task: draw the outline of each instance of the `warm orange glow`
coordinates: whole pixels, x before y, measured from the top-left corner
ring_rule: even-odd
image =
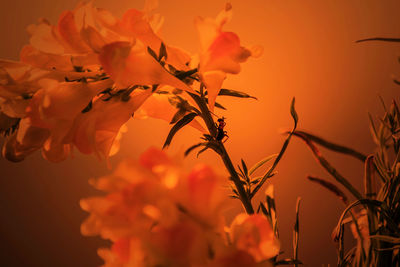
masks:
[[[382,110],[377,95],[389,102],[392,97],[398,97],[399,87],[392,82],[392,77],[399,77],[399,66],[396,59],[400,52],[399,45],[380,43],[355,44],[354,40],[377,36],[400,37],[400,25],[398,13],[400,5],[399,1],[329,1],[246,1],[232,0],[233,18],[224,27],[225,32],[235,32],[240,38],[240,44],[256,55],[251,45],[258,44],[264,47],[263,55],[258,59],[251,58],[241,66],[240,76],[228,74],[223,87],[241,90],[257,97],[259,101],[244,99],[236,100],[219,97],[216,101],[227,107],[227,112],[214,108],[216,115],[226,117],[229,139],[225,144],[236,164],[243,158],[251,165],[267,155],[278,152],[283,140],[277,129],[287,129],[291,127],[289,107],[291,97],[296,96],[296,107],[300,117],[299,127],[351,146],[365,153],[372,153],[374,148],[369,133],[367,111],[374,115],[381,114]],[[5,265],[72,266],[93,266],[102,264],[95,251],[99,246],[109,247],[100,240],[81,237],[79,228],[82,221],[87,215],[78,205],[79,198],[98,194],[87,183],[88,177],[99,177],[109,172],[106,163],[80,153],[96,151],[106,157],[111,147],[110,142],[103,143],[102,147],[91,147],[92,139],[70,151],[64,147],[55,147],[75,157],[51,166],[38,152],[17,165],[0,158],[0,200],[2,211],[0,223]],[[336,265],[335,247],[329,238],[342,208],[341,202],[304,178],[308,173],[326,178],[330,177],[321,170],[303,144],[294,139],[278,168],[278,173],[269,182],[274,184],[280,231],[281,249],[290,256],[296,199],[300,195],[303,200],[300,216],[301,235],[299,257],[309,266]],[[0,25],[0,57],[18,61],[20,54],[24,62],[33,63],[32,58],[42,58],[36,63],[43,67],[57,61],[61,79],[71,70],[64,68],[71,58],[55,58],[39,53],[34,45],[43,42],[39,37],[28,47],[29,37],[25,30],[28,24],[36,23],[39,17],[48,18],[52,25],[56,25],[63,10],[73,10],[77,1],[42,1],[40,5],[34,1],[19,0],[5,2],[0,12],[3,21]],[[194,22],[195,16],[214,17],[226,6],[223,0],[206,1],[160,0],[158,11],[166,17],[159,34],[171,46],[179,46],[191,53],[202,51]],[[127,156],[136,158],[150,146],[161,147],[171,126],[163,120],[145,119],[128,121],[129,131],[122,135],[120,152],[109,160],[112,166]],[[363,166],[354,160],[321,150],[349,180],[362,187]],[[199,140],[200,132],[196,129],[188,127],[175,137],[168,151],[181,154],[185,149]],[[143,7],[143,1],[116,1],[96,0],[96,5],[110,10],[121,18],[127,9]],[[187,166],[199,161],[208,163],[225,175],[220,159],[212,152],[206,152],[197,159],[193,153],[184,161]],[[69,27],[70,13],[64,13],[60,35],[75,42],[67,44],[74,49],[90,49],[74,39],[74,29]],[[124,122],[115,122],[118,126],[101,124],[106,106],[98,106],[96,115],[99,123],[97,129],[105,131],[96,136],[102,140],[107,139],[106,132],[111,129],[113,139]],[[135,242],[122,239],[115,243],[112,249],[124,258],[128,249],[139,245]],[[229,266],[233,262],[252,262],[251,258],[227,252],[225,259],[221,258],[221,265]],[[39,98],[37,104],[44,108],[56,101],[61,88],[55,88],[49,98]],[[28,142],[38,150],[50,133],[40,131],[37,138]],[[29,28],[30,32],[36,30],[48,35],[50,29],[43,24],[38,29]],[[48,49],[54,52],[62,48],[53,41]],[[60,115],[59,111],[48,109],[49,118]],[[84,134],[88,125],[82,120],[80,133]],[[112,23],[112,18],[103,13],[105,21]],[[146,208],[149,214],[156,217],[156,211]],[[224,79],[225,73],[218,72],[217,78]],[[238,203],[231,213],[236,214],[239,209]],[[98,43],[93,41],[91,49],[96,49]],[[39,110],[38,106],[32,106],[32,112]],[[164,120],[170,120],[173,114],[168,114]],[[102,251],[103,255],[110,256],[109,251]],[[65,155],[56,150],[56,155]],[[26,128],[31,132],[38,129]],[[146,35],[143,40],[152,39]],[[73,106],[64,110],[72,111]],[[166,179],[168,185],[173,180]]]

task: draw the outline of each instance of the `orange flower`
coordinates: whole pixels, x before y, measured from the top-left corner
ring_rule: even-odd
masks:
[[[125,88],[134,85],[159,84],[170,85],[179,89],[195,92],[189,86],[173,76],[162,67],[147,51],[144,47],[138,40],[134,46],[128,42],[114,42],[103,47],[99,56],[100,61],[104,69],[115,82],[118,88]]]
[[[248,215],[244,213],[237,215],[230,228],[230,232],[233,244],[237,249],[245,251],[253,256],[256,261],[259,262],[276,256],[279,252],[280,245],[268,220],[265,216],[258,214]]]
[[[132,9],[127,11],[120,20],[106,10],[93,7],[91,3],[80,3],[74,10],[62,12],[56,26],[43,19],[36,25],[29,25],[30,44],[24,47],[20,54],[21,62],[0,61],[0,111],[10,118],[22,119],[24,131],[8,139],[2,153],[12,160],[22,160],[26,156],[36,150],[42,148],[43,157],[55,163],[66,158],[74,145],[83,153],[94,153],[101,157],[106,157],[118,150],[122,126],[151,94],[151,90],[142,90],[154,85],[167,85],[180,89],[194,92],[190,87],[167,71],[147,50],[147,46],[158,52],[162,41],[156,34],[162,23],[162,17],[150,14],[156,3],[148,1],[143,12]],[[166,46],[167,54],[166,63],[179,70],[187,70],[190,56],[178,48]],[[34,132],[35,138],[27,136]],[[196,127],[202,129],[198,122]],[[119,97],[123,91],[123,99]]]
[[[121,127],[131,118],[133,114],[151,94],[151,89],[143,90],[138,89],[129,95],[129,100],[125,102],[115,98],[105,101],[103,99],[99,98],[94,101],[93,100],[92,109],[85,113],[80,113],[74,122],[74,125],[71,134],[73,144],[83,153],[87,154],[96,153],[100,158],[104,157],[106,158],[110,155],[113,146],[120,146],[115,143],[115,139],[120,131]]]
[[[95,197],[81,200],[81,207],[90,214],[81,227],[83,235],[99,235],[114,242],[113,249],[98,251],[106,261],[106,266],[113,266],[110,262],[121,262],[121,266],[134,266],[127,264],[137,259],[139,254],[145,266],[201,266],[207,264],[211,261],[210,250],[214,250],[223,245],[222,222],[221,212],[226,196],[221,188],[220,178],[208,166],[199,166],[195,168],[188,174],[179,167],[175,161],[167,157],[164,152],[156,149],[150,149],[141,156],[139,161],[125,161],[119,165],[114,174],[90,181],[95,187],[108,193],[103,197]],[[136,252],[131,250],[132,241],[136,244]]]
[[[245,62],[250,56],[259,57],[262,53],[262,47],[258,46],[247,48],[241,46],[239,36],[232,32],[224,32],[222,28],[231,19],[232,13],[232,7],[229,3],[225,5],[225,9],[220,12],[215,19],[198,17],[195,22],[198,32],[202,49],[200,56],[199,70],[202,80],[206,87],[208,92],[210,109],[213,111],[215,100],[224,81],[227,73],[234,74],[238,74],[240,71],[240,63]]]

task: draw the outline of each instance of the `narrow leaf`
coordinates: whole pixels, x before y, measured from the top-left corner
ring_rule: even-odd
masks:
[[[298,120],[298,115],[295,109],[295,98],[293,98],[291,103],[290,112],[295,124],[294,128],[298,127],[297,126]]]
[[[159,61],[164,58],[166,61],[167,57],[167,53],[166,48],[164,43],[162,42],[160,46],[158,60]]]
[[[170,131],[163,146],[163,148],[169,146],[175,134],[182,128],[189,123],[197,116],[199,116],[195,113],[190,113],[186,115],[173,126]]]
[[[189,155],[193,150],[203,145],[205,145],[205,143],[199,143],[194,145],[193,145],[187,149],[184,153],[184,155],[185,157]]]
[[[319,137],[309,133],[302,131],[297,130],[296,133],[300,133],[301,135],[305,136],[312,141],[320,145],[333,151],[349,155],[354,157],[358,159],[363,162],[365,161],[367,157],[363,154],[351,148],[331,142]]]
[[[286,139],[279,153],[270,169],[267,172],[263,177],[259,184],[257,184],[257,185],[251,193],[250,195],[250,199],[254,197],[255,195],[265,182],[267,179],[271,177],[274,170],[283,156],[287,148],[291,138],[297,127],[298,118],[297,113],[295,110],[295,98],[292,99],[290,110],[291,114],[294,120],[294,125],[292,130]]]
[[[294,261],[297,261],[298,259],[298,254],[299,236],[299,210],[301,198],[300,197],[297,199],[296,208],[296,219],[294,227],[294,230],[293,235],[294,233],[293,241],[293,245],[294,253],[293,257]],[[294,262],[294,266],[298,266],[298,264]]]
[[[257,98],[246,93],[230,89],[220,89],[219,96],[229,96],[243,98],[252,98],[257,100]]]
[[[176,75],[175,73],[175,77],[181,80],[182,80],[196,73],[199,70],[196,68],[188,71],[182,72],[178,72]]]
[[[257,169],[261,167],[266,163],[272,159],[278,156],[278,154],[273,154],[261,160],[254,165],[253,165],[249,171],[249,175],[252,175]]]
[[[242,158],[241,161],[241,162],[244,174],[247,176],[248,176],[248,169],[246,164]]]
[[[158,59],[157,55],[154,50],[152,50],[148,45],[147,49],[148,53],[156,60],[158,61]]]
[[[310,139],[309,139],[305,136],[297,132],[296,131],[293,135],[302,139],[307,145],[310,149],[314,155],[317,161],[328,173],[332,175],[332,177],[336,179],[335,180],[341,184],[348,190],[358,199],[362,199],[362,195],[354,188],[352,184],[337,171],[322,155],[318,149]]]
[[[377,37],[373,37],[375,38],[370,38],[358,40],[355,42],[358,43],[370,41],[375,41],[392,42],[400,42],[400,38],[387,38]]]
[[[85,113],[89,112],[92,108],[92,101],[90,101],[88,105],[81,111],[81,113]]]
[[[185,115],[186,111],[187,110],[179,109],[178,109],[176,113],[174,115],[170,122],[170,124],[174,124],[178,121]]]
[[[367,198],[373,198],[376,196],[376,192],[373,190],[374,178],[374,157],[373,155],[369,155],[365,162],[364,182],[364,184],[365,194]]]
[[[324,187],[334,194],[341,200],[346,204],[347,204],[347,196],[335,185],[327,181],[316,177],[308,176],[306,177],[311,181],[316,183]]]

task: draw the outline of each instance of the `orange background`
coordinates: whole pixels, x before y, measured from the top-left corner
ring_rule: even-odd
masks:
[[[299,127],[340,143],[348,145],[364,153],[372,153],[374,148],[369,132],[367,110],[375,115],[383,114],[377,95],[381,95],[389,105],[393,97],[398,98],[400,88],[391,81],[395,77],[400,77],[398,60],[400,45],[392,43],[370,43],[354,44],[355,40],[375,36],[400,37],[399,1],[353,0],[257,0],[245,1],[233,0],[234,18],[225,28],[239,34],[244,45],[261,44],[264,48],[264,56],[245,63],[239,76],[230,76],[224,87],[245,91],[258,97],[258,101],[221,98],[220,102],[229,110],[218,114],[227,117],[227,128],[230,138],[226,145],[234,161],[238,163],[242,157],[251,165],[267,155],[278,152],[285,138],[276,130],[292,128],[289,108],[291,97],[296,96],[296,107],[300,118]],[[17,165],[0,158],[0,210],[1,266],[96,266],[102,262],[96,255],[96,248],[107,243],[95,238],[80,236],[79,225],[87,215],[78,207],[79,198],[97,194],[87,183],[88,177],[97,177],[108,172],[105,162],[100,162],[91,156],[84,156],[76,152],[74,158],[58,164],[49,164],[37,153]],[[336,265],[335,247],[329,237],[343,208],[337,199],[318,186],[306,181],[307,173],[332,180],[317,164],[304,144],[294,138],[278,168],[279,173],[271,181],[275,186],[281,238],[286,257],[291,256],[292,228],[294,221],[296,197],[302,197],[300,220],[300,258],[307,266]],[[41,17],[47,17],[53,24],[64,9],[72,9],[77,1],[40,1],[14,0],[3,4],[0,13],[0,57],[16,60],[21,46],[29,41],[24,28]],[[159,12],[165,16],[162,34],[168,44],[179,46],[191,52],[197,52],[198,44],[193,24],[194,15],[215,16],[224,5],[223,0],[205,1],[160,0]],[[136,157],[150,145],[161,147],[170,127],[166,122],[153,120],[139,121],[133,120],[129,123],[129,131],[123,138],[121,152],[111,160],[113,166],[125,156]],[[342,174],[362,189],[363,166],[357,160],[322,150],[324,154]],[[181,153],[200,138],[198,132],[188,128],[177,135],[170,149],[171,153]],[[107,8],[120,16],[129,7],[141,8],[144,1],[98,0],[95,5]],[[218,158],[212,152],[201,155],[197,161],[193,155],[185,161],[189,165],[201,160],[223,168]]]

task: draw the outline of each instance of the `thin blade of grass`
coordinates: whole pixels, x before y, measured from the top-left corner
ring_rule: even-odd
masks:
[[[391,42],[400,42],[400,38],[389,38],[377,37],[373,37],[375,38],[371,38],[363,39],[355,41],[357,43],[372,41],[376,41]]]
[[[297,198],[296,209],[296,219],[294,227],[293,238],[293,260],[295,261],[294,266],[297,267],[298,265],[297,261],[298,259],[298,254],[299,236],[299,211],[301,198],[299,197]]]
[[[265,182],[271,175],[279,162],[283,156],[286,150],[291,138],[297,127],[298,120],[298,116],[296,111],[295,108],[295,98],[293,98],[291,103],[290,112],[294,122],[294,125],[292,130],[289,134],[284,143],[279,153],[270,169],[267,172],[260,181],[250,194],[250,200],[252,199]]]
[[[278,156],[278,154],[273,154],[261,160],[251,167],[249,171],[249,175],[252,175],[256,170],[264,165],[264,164],[268,162],[272,159]]]
[[[362,195],[353,187],[351,183],[338,172],[322,155],[318,149],[310,139],[303,135],[297,132],[294,132],[293,135],[302,139],[307,145],[310,149],[314,155],[317,161],[334,179],[345,187],[354,197],[358,199],[362,199]]]
[[[363,162],[366,160],[367,156],[351,148],[331,142],[326,140],[322,138],[306,132],[297,130],[296,133],[298,133],[304,136],[305,136],[312,141],[324,147],[333,151],[351,156],[356,158]]]
[[[335,195],[342,201],[347,205],[348,204],[347,197],[344,193],[344,192],[340,190],[337,186],[327,181],[316,177],[308,176],[306,177],[311,181],[316,183],[322,186],[327,189]]]

